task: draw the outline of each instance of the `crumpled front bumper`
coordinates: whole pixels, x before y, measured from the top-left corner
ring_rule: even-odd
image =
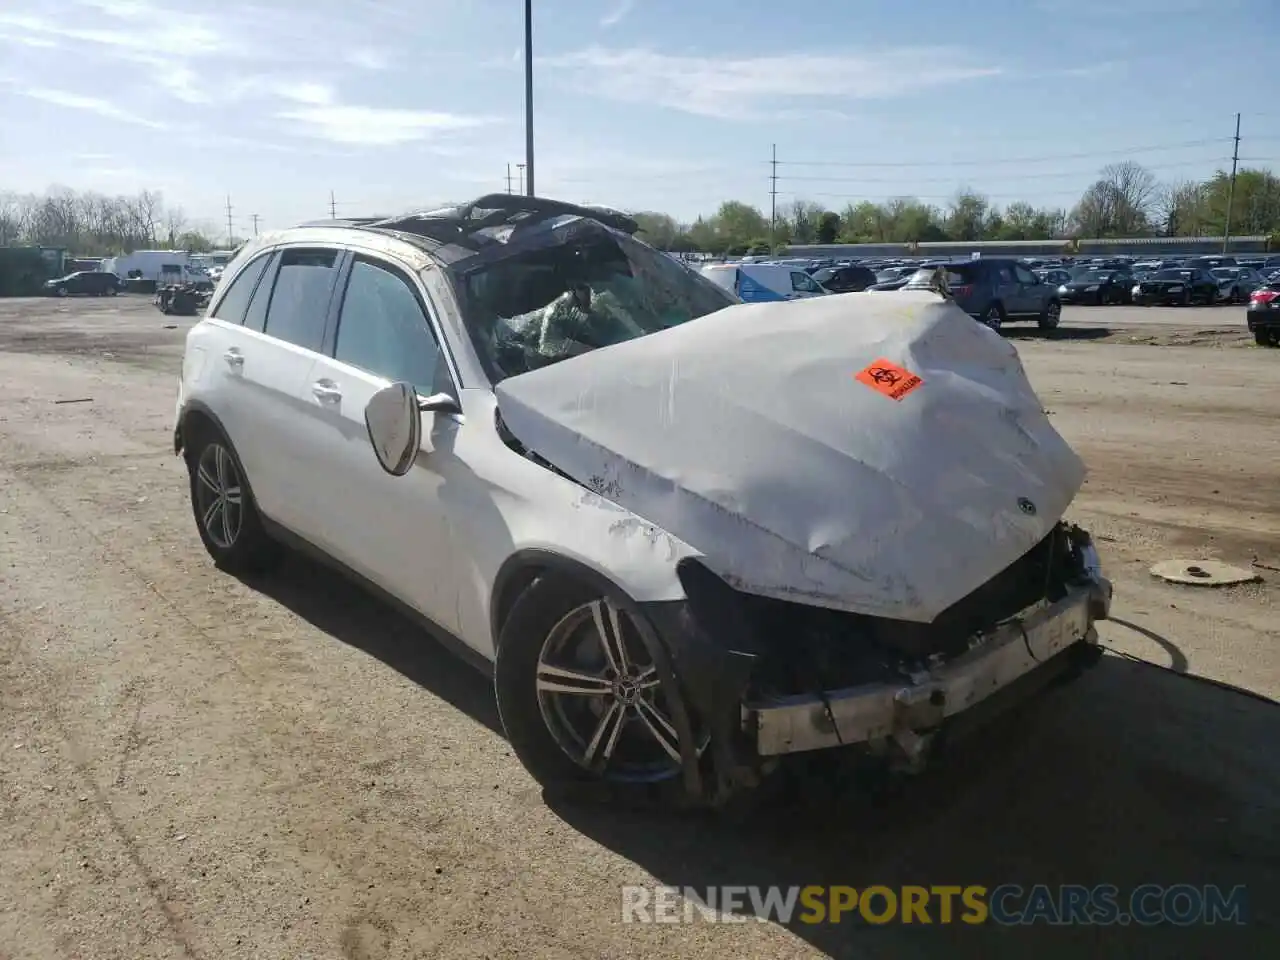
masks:
[[[875,684],[763,702],[743,704],[743,723],[762,757],[854,744],[892,742],[910,754],[916,752],[921,736],[950,718],[968,711],[1079,643],[1097,644],[1094,621],[1108,617],[1112,593],[1111,583],[1099,574],[1090,582],[1072,587],[1067,595],[1055,603],[1043,605],[979,638],[966,653],[911,677],[908,683]]]

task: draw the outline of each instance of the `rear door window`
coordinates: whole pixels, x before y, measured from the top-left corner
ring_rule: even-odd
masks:
[[[245,321],[245,314],[254,291],[270,259],[271,254],[264,254],[254,260],[236,276],[227,292],[220,300],[212,316],[230,323],[241,324]]]
[[[288,249],[283,252],[268,306],[264,331],[267,335],[318,352],[322,347],[327,317],[337,272],[338,250],[323,248]]]

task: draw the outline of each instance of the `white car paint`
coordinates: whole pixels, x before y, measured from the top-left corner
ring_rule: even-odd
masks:
[[[693,549],[634,514],[518,454],[505,444],[496,429],[496,400],[457,318],[448,288],[427,256],[411,244],[373,234],[322,228],[288,232],[289,246],[336,245],[378,258],[410,276],[444,338],[446,357],[440,386],[459,398],[463,415],[422,413],[423,450],[407,476],[398,478],[381,472],[365,431],[362,412],[369,396],[389,381],[215,317],[203,318],[188,332],[177,416],[199,406],[221,420],[240,458],[261,514],[322,550],[448,631],[486,659],[495,657],[489,610],[495,582],[503,563],[519,550],[546,550],[596,571],[637,602],[683,598],[674,564]],[[281,247],[283,237],[272,234],[248,246],[229,268],[209,311],[212,315],[244,266],[261,252]],[[321,379],[332,380],[341,398],[336,402],[317,396],[312,387]]]
[[[762,303],[733,306],[654,336],[639,338],[502,381],[496,391],[509,428],[527,446],[575,477],[598,478],[599,491],[703,551],[707,565],[739,590],[869,615],[927,623],[1014,562],[1044,538],[1066,511],[1084,480],[1084,465],[1048,420],[1012,345],[933,292],[905,291],[890,297],[858,292],[792,304]],[[895,400],[857,377],[874,368],[919,384]]]

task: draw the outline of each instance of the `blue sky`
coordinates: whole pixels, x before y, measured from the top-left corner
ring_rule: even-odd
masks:
[[[1132,158],[1168,181],[1204,176],[1229,162],[1235,111],[1244,113],[1241,156],[1280,168],[1280,77],[1268,52],[1280,47],[1280,5],[1274,0],[950,0],[810,0],[801,4],[735,0],[534,0],[537,188],[540,194],[636,209],[661,209],[687,219],[736,198],[768,208],[771,144],[778,144],[780,205],[802,196],[839,209],[852,200],[913,194],[942,205],[963,183],[1003,204],[1018,199],[1067,207],[1104,164]],[[256,212],[265,228],[328,214],[331,189],[341,214],[392,212],[504,189],[507,165],[523,161],[522,0],[61,0],[2,0],[0,21],[0,190],[41,191],[54,184],[115,194],[155,188],[193,220],[223,225],[228,193],[240,234]]]

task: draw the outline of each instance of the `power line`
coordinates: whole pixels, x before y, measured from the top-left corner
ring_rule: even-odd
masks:
[[[1019,164],[1030,163],[1055,162],[1060,160],[1097,158],[1184,148],[1229,142],[1231,138],[1211,138],[1202,140],[1167,144],[1120,148],[1102,152],[1067,154],[1033,157],[977,159],[914,162],[908,161],[880,162],[804,161],[776,161],[780,164],[788,166],[823,166],[869,168],[926,167],[946,167],[972,165]]]
[[[1227,253],[1229,245],[1231,225],[1239,155],[1241,114],[1237,113],[1236,118],[1233,153],[1224,231],[1223,244],[1223,254]]]
[[[776,246],[776,209],[778,174],[777,146],[775,142],[772,146],[772,166],[770,179],[771,183],[771,228],[770,239],[771,249]]]
[[[336,204],[334,192],[332,189],[330,192],[330,198],[329,202],[331,219],[336,219]]]
[[[226,199],[227,242],[229,247],[233,246],[233,224],[231,199],[229,194]]]
[[[828,176],[812,176],[808,175],[796,176],[787,175],[779,178],[786,182],[804,182],[888,184],[904,183],[897,179],[881,179],[858,177]],[[1001,181],[1022,180],[1033,180],[1095,176],[1098,172],[1097,167],[1077,170],[1020,174],[999,174]],[[1143,165],[1149,171],[1170,170],[1219,163],[1228,163],[1232,157],[1215,157],[1169,164]],[[925,178],[912,178],[909,183],[957,183],[957,177],[927,177]]]
[[[256,238],[259,232],[258,227],[260,216],[255,213],[251,215],[253,234]]]

